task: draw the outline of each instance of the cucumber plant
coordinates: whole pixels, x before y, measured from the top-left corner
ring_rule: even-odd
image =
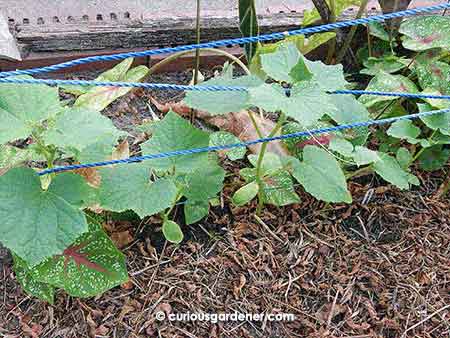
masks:
[[[128,280],[124,257],[107,236],[98,220],[90,216],[89,209],[121,212],[131,210],[141,217],[159,214],[162,220],[162,232],[169,241],[179,243],[184,238],[180,226],[170,218],[172,209],[183,199],[186,224],[195,223],[209,213],[209,201],[222,189],[224,171],[218,164],[215,154],[196,154],[122,166],[105,167],[90,173],[97,178],[94,183],[82,172],[67,172],[39,177],[36,171],[43,166],[51,168],[56,164],[110,160],[118,143],[129,134],[116,128],[110,120],[99,112],[118,98],[127,93],[129,89],[95,87],[91,88],[66,87],[62,89],[75,95],[75,102],[60,101],[59,88],[42,85],[25,85],[1,84],[0,89],[0,205],[0,216],[3,220],[0,226],[0,240],[13,254],[16,275],[23,288],[31,294],[51,302],[56,289],[63,289],[72,296],[88,297],[105,291]],[[143,155],[181,149],[208,146],[211,142],[209,134],[194,127],[188,122],[174,113],[170,113],[152,126],[152,138],[141,145]],[[98,78],[102,80],[135,82],[145,77],[148,71],[147,67],[141,66],[130,69],[133,60],[127,59]]]
[[[260,70],[257,74],[233,78],[222,75],[201,84],[204,85],[237,85],[249,87],[248,92],[188,92],[185,101],[190,107],[207,111],[213,115],[251,109],[255,107],[277,114],[277,124],[268,136],[289,132],[306,131],[320,127],[366,121],[371,117],[362,100],[349,95],[329,95],[330,91],[347,88],[351,85],[346,81],[341,65],[326,65],[319,61],[310,61],[301,54],[293,42],[283,42],[273,52],[260,55]],[[368,127],[342,132],[331,133],[317,137],[294,138],[286,141],[286,146],[292,156],[282,157],[276,154],[266,154],[264,144],[258,156],[248,155],[252,168],[243,168],[241,174],[247,184],[236,191],[233,200],[236,205],[243,205],[258,196],[258,213],[265,203],[281,206],[299,202],[300,198],[295,191],[293,185],[295,180],[309,193],[318,199],[328,202],[352,202],[351,195],[347,187],[346,178],[362,170],[375,172],[387,181],[403,189],[407,189],[413,184],[418,184],[418,180],[408,169],[401,166],[395,157],[387,152],[369,149],[366,144],[370,133]]]
[[[372,90],[423,93],[442,95],[450,95],[450,66],[449,62],[450,38],[450,18],[436,15],[411,18],[402,23],[399,30],[401,44],[403,48],[410,50],[411,56],[407,59],[396,54],[396,42],[393,48],[387,48],[377,57],[371,57],[363,63],[365,67],[360,73],[373,76],[368,83],[367,90]],[[450,157],[450,118],[448,114],[441,114],[427,117],[414,121],[400,121],[393,124],[388,128],[386,133],[380,132],[376,136],[381,146],[395,156],[399,164],[406,170],[416,162],[421,170],[432,171],[444,168]],[[359,100],[364,103],[374,117],[386,117],[433,110],[449,108],[450,104],[449,100],[427,99],[420,100],[362,96]],[[375,40],[389,42],[389,35],[380,23],[375,30],[371,29]]]

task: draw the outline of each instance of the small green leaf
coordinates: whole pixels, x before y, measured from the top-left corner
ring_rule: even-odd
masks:
[[[131,91],[133,88],[123,87],[110,87],[98,86],[92,88],[86,93],[78,97],[74,104],[75,107],[79,107],[101,112],[104,109],[117,99]],[[117,74],[109,76],[108,81],[133,82],[140,82],[148,73],[149,69],[145,66],[137,66],[124,74],[121,69]],[[128,65],[129,59],[122,62]],[[123,67],[120,63],[117,67]]]
[[[259,189],[259,187],[256,181],[254,181],[249,183],[237,190],[234,194],[232,198],[233,203],[237,206],[242,206],[246,204],[252,200],[254,198],[255,198],[258,193]]]
[[[384,41],[389,42],[391,39],[383,24],[379,22],[374,22],[369,24],[368,23],[370,35],[374,36]]]
[[[239,143],[243,142],[238,138],[229,132],[221,131],[210,134],[210,146],[220,146],[230,144]],[[233,161],[244,158],[247,150],[245,147],[236,148],[224,151],[229,159]]]
[[[442,168],[446,164],[449,159],[450,155],[450,149],[443,148],[443,145],[435,145],[424,150],[424,152],[420,155],[419,160],[419,165],[421,169],[428,171],[434,171]]]
[[[170,220],[165,220],[163,224],[162,229],[164,235],[166,239],[170,242],[177,244],[181,243],[184,237],[183,233],[179,225],[176,223]]]
[[[187,121],[173,112],[169,112],[155,127],[152,138],[146,142],[142,144],[141,148],[144,154],[154,154],[200,147],[208,147],[209,143],[209,135],[205,132],[194,127]],[[146,164],[155,170],[170,171],[174,170],[178,173],[182,173],[191,172],[198,168],[209,166],[209,157],[207,152],[197,154],[169,157],[170,158],[153,159]]]
[[[185,221],[187,225],[195,223],[199,221],[203,218],[208,215],[209,211],[209,205],[208,201],[195,201],[187,200],[184,206]]]
[[[425,124],[429,128],[435,130],[439,130],[442,134],[450,136],[450,114],[446,113],[437,114],[421,117],[421,119]],[[433,107],[427,103],[422,104],[417,104],[420,112],[432,111]]]
[[[66,179],[70,174],[61,174],[61,178],[51,184],[49,191],[43,191],[38,175],[31,169],[23,168],[15,168],[10,170],[0,178],[0,217],[2,221],[0,225],[0,241],[31,266],[36,265],[52,255],[59,254],[80,235],[88,230],[85,215],[75,206],[71,204],[61,196],[57,194],[59,184],[66,184]],[[83,200],[83,196],[79,196],[75,200]]]
[[[446,16],[438,15],[432,16],[417,16],[404,21],[400,27],[399,32],[403,34],[403,46],[408,49],[416,51],[420,51],[435,48],[442,48],[446,49],[450,48],[450,18]]]
[[[392,55],[386,55],[388,56],[383,56],[379,58],[370,57],[363,63],[366,68],[360,71],[361,74],[371,75],[375,76],[380,72],[390,73],[388,74],[394,73],[407,67],[407,66],[411,60],[402,58]]]
[[[409,150],[405,148],[402,147],[398,149],[396,154],[396,158],[401,167],[406,170],[409,166],[412,161],[413,157]]]
[[[352,156],[357,165],[360,166],[368,164],[375,162],[379,160],[379,157],[376,151],[371,150],[365,147],[360,146],[356,146],[354,152]]]
[[[418,90],[416,86],[411,80],[406,77],[402,75],[393,75],[383,72],[381,72],[373,78],[372,78],[368,85],[366,89],[368,91],[398,92],[418,93]],[[367,95],[362,95],[359,99],[366,107],[370,107],[379,102],[396,100],[396,97],[385,96]]]
[[[414,140],[419,136],[421,132],[420,128],[416,127],[411,120],[399,120],[395,122],[394,122],[387,131],[387,134],[393,137],[400,138],[398,139]]]
[[[95,111],[82,108],[73,108],[65,110],[57,116],[54,127],[44,134],[44,139],[47,144],[52,144],[61,148],[66,148],[70,147],[82,152],[87,146],[95,144],[106,138],[110,139],[110,144],[114,144],[118,138],[127,134],[119,130],[115,127],[110,119]]]
[[[302,80],[306,80],[311,78],[311,73],[309,73],[308,69],[305,65],[305,60],[293,43],[286,43],[280,45],[275,52],[267,54],[260,55],[262,70],[273,79],[278,81],[282,81],[290,83]]]
[[[335,158],[326,151],[316,146],[305,146],[303,153],[303,161],[298,165],[294,167],[293,174],[297,181],[302,184],[306,191],[318,199],[328,202],[342,202],[351,203],[352,199],[347,187],[345,176],[341,168]]]
[[[396,159],[384,153],[378,153],[379,159],[373,165],[375,172],[388,182],[396,186],[401,189],[409,189],[409,177],[408,173],[404,171]]]
[[[263,178],[263,182],[262,189],[264,202],[270,204],[277,206],[283,206],[291,204],[300,202],[300,198],[296,193],[294,187],[293,182],[289,173],[285,171],[278,171],[274,173]]]
[[[57,88],[45,85],[27,84],[0,84],[0,144],[2,144],[19,139],[26,138],[30,135],[34,127],[41,124],[43,121],[53,117],[62,109],[60,102]],[[32,79],[28,75],[18,78]]]
[[[99,170],[101,177],[101,183],[98,194],[100,206],[104,209],[119,212],[130,210],[135,211],[141,218],[155,214],[164,210],[172,206],[175,201],[178,191],[172,179],[170,178],[164,178],[153,180],[150,179],[150,171],[143,163],[125,165],[111,168],[103,168]]]
[[[340,154],[344,156],[348,157],[352,156],[354,149],[353,144],[345,139],[337,137],[333,138],[332,138],[329,145],[329,149],[335,151]]]

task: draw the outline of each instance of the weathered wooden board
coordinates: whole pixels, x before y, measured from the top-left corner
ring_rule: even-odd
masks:
[[[25,62],[21,64],[9,62],[0,62],[0,69],[4,70],[49,64],[56,61],[90,55],[112,53],[119,51],[150,49],[191,43],[195,42],[195,0],[110,0],[106,1],[88,0],[0,0],[0,7],[7,13],[10,25]],[[308,0],[257,0],[257,9],[262,33],[288,30],[298,28],[303,16],[303,10],[312,8],[312,2]],[[237,0],[203,0],[202,23],[202,41],[239,37],[237,10]],[[414,0],[409,7],[426,6],[443,2],[431,0]],[[377,0],[370,0],[368,7],[370,15],[381,13]],[[356,6],[345,11],[340,19],[345,20],[353,18],[356,13]]]

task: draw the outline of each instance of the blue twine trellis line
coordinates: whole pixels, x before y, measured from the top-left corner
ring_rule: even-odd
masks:
[[[39,79],[17,78],[13,77],[11,78],[0,78],[0,83],[31,84],[62,85],[89,86],[120,87],[140,88],[166,90],[193,91],[209,92],[224,91],[230,91],[241,92],[248,91],[249,88],[241,86],[197,85],[199,86],[170,84],[150,83],[96,81],[82,80],[66,80],[44,79]],[[439,99],[450,100],[450,95],[441,95],[422,93],[389,92],[377,91],[354,90],[338,90],[334,91],[329,91],[328,94],[362,95],[385,96],[424,99]]]
[[[446,9],[450,8],[449,2],[436,5],[417,8],[385,14],[345,21],[288,31],[256,36],[221,40],[210,42],[172,47],[136,52],[132,52],[109,55],[87,57],[69,61],[49,66],[31,69],[11,71],[7,72],[0,72],[0,78],[11,76],[24,75],[32,75],[49,72],[93,62],[122,60],[131,57],[141,57],[158,55],[207,48],[213,48],[267,41],[283,39],[290,36],[318,33],[357,25],[383,21],[391,19],[409,16]]]
[[[450,113],[450,108],[424,112],[413,114],[377,120],[373,120],[358,122],[336,126],[322,128],[271,137],[262,138],[246,142],[235,143],[231,144],[188,149],[178,150],[121,159],[97,162],[54,167],[38,172],[40,176],[48,174],[74,170],[99,167],[118,164],[128,164],[140,162],[148,160],[167,158],[176,156],[197,154],[206,152],[226,150],[242,147],[247,147],[252,145],[297,137],[315,135],[339,131],[348,129],[393,123],[402,120],[411,120],[444,113]]]

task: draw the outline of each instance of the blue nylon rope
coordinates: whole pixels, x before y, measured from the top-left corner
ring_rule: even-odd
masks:
[[[93,62],[122,60],[131,57],[140,57],[149,56],[194,50],[204,48],[212,48],[266,41],[283,39],[289,36],[303,35],[322,32],[358,25],[384,21],[390,19],[416,15],[422,13],[431,12],[450,8],[450,3],[444,3],[437,5],[406,10],[391,13],[329,24],[289,31],[251,37],[245,37],[233,39],[220,40],[211,42],[158,49],[109,55],[87,57],[45,67],[23,70],[4,72],[0,72],[0,78],[11,76],[24,75],[32,75],[60,70],[66,68]]]
[[[38,172],[40,176],[48,174],[74,170],[88,168],[100,167],[117,164],[126,164],[139,162],[147,160],[165,158],[184,155],[188,155],[213,151],[229,150],[234,148],[245,147],[256,144],[297,137],[314,135],[361,127],[367,127],[373,125],[380,125],[387,124],[402,120],[410,120],[443,113],[450,113],[450,108],[438,110],[425,112],[397,117],[388,118],[379,120],[372,120],[330,127],[323,128],[277,136],[257,139],[252,141],[224,145],[204,147],[180,150],[166,152],[155,154],[146,155],[115,160],[97,162],[56,167]]]
[[[65,80],[43,79],[4,78],[0,78],[0,83],[33,84],[60,85],[96,86],[115,87],[122,87],[139,88],[152,89],[169,90],[210,92],[223,91],[235,91],[239,92],[248,91],[249,88],[240,86],[222,86],[216,85],[212,86],[202,85],[197,86],[187,85],[166,84],[152,83],[115,82],[101,81],[77,80]],[[399,97],[423,99],[441,99],[450,100],[450,95],[440,95],[421,93],[388,92],[376,91],[354,90],[337,90],[327,93],[332,94],[361,95],[367,95],[384,96]]]

